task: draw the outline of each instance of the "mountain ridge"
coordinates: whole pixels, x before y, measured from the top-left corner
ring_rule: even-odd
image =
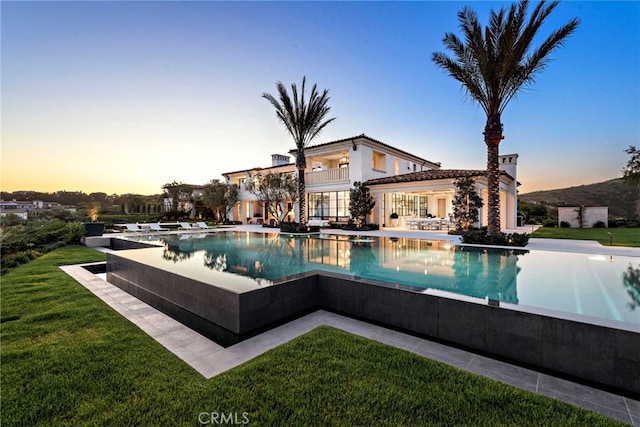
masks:
[[[615,218],[636,219],[640,218],[640,190],[629,185],[621,178],[617,178],[596,183],[550,190],[541,190],[518,195],[519,201],[534,204],[541,204],[549,206],[604,206],[609,207],[609,218]]]

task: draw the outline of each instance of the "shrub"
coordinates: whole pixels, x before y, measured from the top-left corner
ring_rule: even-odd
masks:
[[[2,267],[2,274],[39,256],[41,252],[46,252],[57,247],[64,246],[68,236],[67,222],[56,219],[49,220],[29,220],[26,225],[18,225],[6,228],[1,244],[0,252],[2,255],[1,263]]]
[[[280,228],[281,232],[298,233],[314,233],[319,232],[319,226],[302,226],[296,222],[284,222],[280,224]]]
[[[475,231],[470,231],[466,233],[461,234],[463,243],[483,243],[487,236],[486,235],[486,230],[473,230]]]
[[[507,235],[507,240],[514,245],[523,247],[527,245],[530,237],[530,235],[526,233],[513,233]]]
[[[492,245],[509,246],[518,246],[523,247],[527,245],[530,237],[530,235],[526,233],[501,233],[495,236],[487,236],[486,228],[481,230],[475,230],[462,234],[462,239],[463,243]]]
[[[602,221],[598,221],[593,224],[593,228],[606,228],[606,224]]]
[[[618,221],[614,220],[609,220],[608,223],[608,227],[611,228],[617,228],[618,226]]]
[[[561,221],[560,223],[560,227],[565,228],[570,228],[571,226],[569,222],[565,221]]]
[[[22,218],[15,214],[10,213],[6,215],[1,217],[0,218],[0,227],[4,228],[17,225],[23,225],[27,224],[27,220],[22,219]]]
[[[346,225],[341,226],[341,229],[345,230],[358,231],[364,231],[379,230],[379,225],[377,224],[367,224],[359,227],[354,224],[351,223]]]
[[[0,264],[0,274],[3,275],[13,269],[29,262],[32,260],[37,258],[42,255],[40,252],[33,250],[27,250],[29,251],[19,252],[8,255],[2,257],[2,261]]]
[[[66,239],[68,243],[74,244],[78,244],[81,242],[81,238],[84,236],[85,230],[84,224],[79,222],[71,222],[66,225],[67,232]]]
[[[557,220],[553,219],[545,219],[543,222],[543,227],[556,227],[557,225]]]
[[[632,220],[628,220],[625,225],[625,227],[632,228],[640,227],[640,222],[638,221]]]

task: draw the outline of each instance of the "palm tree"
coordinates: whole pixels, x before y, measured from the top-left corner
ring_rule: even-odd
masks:
[[[301,90],[299,94],[295,83],[291,84],[292,97],[290,97],[284,85],[279,80],[276,84],[280,100],[268,93],[263,93],[262,97],[268,100],[275,107],[277,117],[284,125],[293,138],[297,148],[296,157],[296,167],[298,171],[298,193],[300,225],[306,224],[306,195],[305,178],[306,160],[304,150],[309,144],[323,129],[327,125],[336,118],[325,119],[330,109],[328,105],[329,97],[326,88],[320,95],[317,89],[317,84],[313,85],[308,102],[305,102],[305,91],[306,77],[303,77]]]
[[[483,135],[487,148],[488,212],[488,235],[492,236],[500,234],[499,162],[499,145],[503,138],[503,127],[500,116],[511,99],[534,83],[537,75],[546,67],[550,60],[549,56],[551,52],[564,45],[564,41],[575,31],[580,21],[576,18],[554,31],[538,47],[531,51],[533,41],[545,20],[560,2],[554,1],[548,4],[544,1],[537,4],[527,21],[528,1],[523,0],[516,4],[512,4],[508,11],[501,7],[499,11],[491,10],[488,26],[482,29],[475,11],[466,6],[457,14],[465,40],[463,41],[452,33],[446,33],[443,39],[444,46],[454,53],[452,58],[441,52],[434,52],[431,59],[449,75],[460,82],[471,99],[482,107],[487,117]]]

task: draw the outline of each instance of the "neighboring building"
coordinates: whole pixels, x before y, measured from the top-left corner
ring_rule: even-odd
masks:
[[[4,217],[8,215],[15,215],[19,217],[24,220],[28,220],[28,212],[23,210],[17,209],[12,209],[8,210],[0,210],[0,217]]]
[[[349,191],[357,180],[369,187],[376,203],[369,222],[389,226],[389,216],[393,213],[399,214],[401,227],[406,225],[406,220],[412,218],[426,218],[430,216],[448,219],[452,211],[452,203],[455,193],[454,181],[459,177],[470,176],[475,178],[479,192],[487,206],[487,184],[484,170],[441,169],[441,164],[414,155],[362,134],[358,136],[312,146],[305,149],[307,167],[305,178],[307,197],[307,218],[343,222],[349,220]],[[239,185],[239,201],[228,219],[251,223],[256,213],[266,218],[266,212],[254,195],[247,190],[247,184],[257,175],[272,172],[296,172],[295,164],[289,162],[289,156],[272,155],[272,167],[247,169],[223,174],[227,183]],[[500,166],[502,173],[500,182],[501,222],[503,228],[516,228],[517,184],[516,178],[517,154],[500,156]],[[481,225],[487,225],[486,208],[480,211]],[[297,150],[291,150],[291,154],[295,156]]]
[[[6,212],[14,210],[29,211],[39,209],[43,207],[43,201],[16,201],[18,200],[6,201],[2,200],[0,203],[0,210]]]
[[[564,221],[569,224],[571,228],[593,228],[595,224],[600,222],[607,226],[608,226],[608,207],[558,207],[558,224],[560,227]]]
[[[3,216],[7,214],[16,214],[26,220],[29,214],[34,214],[36,215],[41,211],[45,209],[66,209],[75,211],[75,207],[68,207],[56,202],[44,202],[40,200],[26,201],[19,201],[15,200],[9,201],[0,200],[0,214]]]

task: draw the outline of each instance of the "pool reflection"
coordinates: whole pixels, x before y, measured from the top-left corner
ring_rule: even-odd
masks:
[[[381,281],[393,286],[419,291],[434,289],[448,291],[491,300],[518,303],[517,276],[520,270],[517,265],[518,257],[524,255],[526,251],[456,247],[445,241],[434,241],[403,238],[373,238],[354,236],[322,235],[318,237],[300,237],[272,234],[258,234],[230,232],[203,238],[194,235],[190,239],[166,238],[163,258],[175,262],[191,258],[196,254],[201,256],[205,267],[212,270],[237,274],[257,279],[274,280],[312,270],[321,270]]]
[[[630,263],[628,267],[623,274],[623,283],[626,288],[629,295],[632,301],[628,303],[629,309],[634,310],[640,306],[640,265],[635,269]]]

